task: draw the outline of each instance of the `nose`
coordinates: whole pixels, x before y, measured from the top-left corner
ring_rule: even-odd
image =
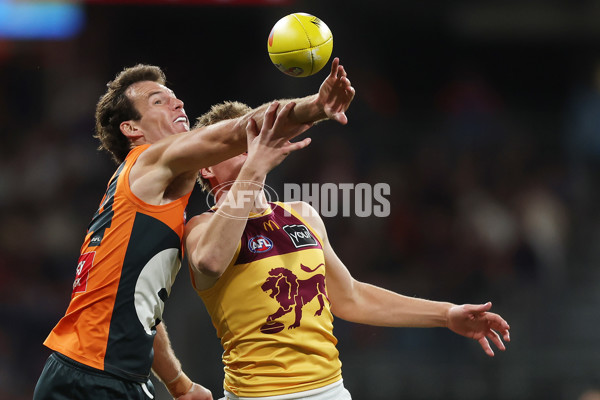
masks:
[[[172,104],[174,109],[182,109],[184,106],[184,102],[177,98],[173,98],[172,100]]]

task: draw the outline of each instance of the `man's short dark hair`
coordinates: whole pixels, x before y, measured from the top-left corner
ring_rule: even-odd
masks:
[[[139,64],[132,67],[126,68],[117,75],[115,79],[106,84],[108,88],[97,104],[95,117],[96,123],[96,128],[94,137],[100,140],[99,150],[104,150],[110,153],[114,161],[118,164],[122,163],[131,149],[131,141],[120,131],[120,125],[123,121],[140,119],[141,115],[134,105],[132,100],[126,95],[127,88],[136,83],[143,81],[152,81],[163,85],[167,82],[164,72],[157,66]]]

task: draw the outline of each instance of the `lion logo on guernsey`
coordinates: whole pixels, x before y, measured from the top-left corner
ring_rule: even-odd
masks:
[[[284,327],[283,323],[275,320],[288,313],[294,311],[295,318],[294,323],[287,328],[292,329],[299,327],[302,316],[302,308],[316,297],[319,302],[320,308],[315,312],[315,316],[320,316],[325,306],[325,300],[330,303],[326,292],[325,275],[321,274],[316,274],[305,280],[298,279],[296,275],[291,271],[280,267],[270,270],[269,276],[260,288],[265,292],[270,292],[269,296],[276,300],[279,304],[278,310],[274,313],[268,316],[266,322],[261,328],[261,332],[270,334],[280,332]],[[311,269],[301,264],[301,269],[306,272],[312,273],[325,264],[320,263],[315,269]]]
[[[263,253],[267,252],[273,248],[273,244],[272,240],[267,237],[263,235],[259,235],[251,238],[248,242],[248,248],[251,252],[256,253]]]

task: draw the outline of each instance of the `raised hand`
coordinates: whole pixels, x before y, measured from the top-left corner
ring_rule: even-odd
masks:
[[[252,119],[249,120],[247,127],[248,149],[248,155],[247,164],[253,164],[262,170],[265,174],[285,159],[289,153],[306,147],[310,142],[310,138],[306,138],[300,141],[291,143],[287,138],[294,137],[301,134],[310,128],[311,124],[299,124],[293,121],[290,115],[296,104],[295,102],[288,103],[279,110],[280,103],[274,101],[266,110],[262,127],[259,134],[256,122]]]
[[[355,90],[351,85],[350,81],[347,77],[347,73],[342,65],[340,65],[339,58],[335,57],[332,63],[331,72],[321,85],[319,90],[317,102],[322,106],[324,111],[328,118],[335,120],[344,125],[349,121],[345,113],[353,99],[355,94]]]
[[[492,341],[498,349],[505,350],[505,346],[502,340],[509,342],[510,340],[509,330],[510,328],[507,322],[497,314],[489,312],[492,305],[490,301],[486,303],[478,305],[457,305],[450,308],[448,312],[448,328],[454,332],[463,336],[477,340],[485,352],[489,356],[494,356],[494,353],[489,343],[488,339]]]

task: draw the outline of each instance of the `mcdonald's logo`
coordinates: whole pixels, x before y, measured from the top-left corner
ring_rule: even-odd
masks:
[[[265,231],[269,231],[267,230],[274,231],[275,229],[279,230],[280,228],[278,224],[274,221],[273,220],[269,220],[264,222],[263,223],[263,227]]]

